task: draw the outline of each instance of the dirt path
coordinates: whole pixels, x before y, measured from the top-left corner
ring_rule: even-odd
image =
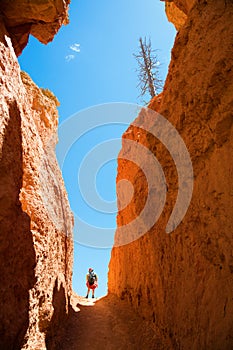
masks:
[[[165,349],[152,329],[144,322],[140,316],[136,315],[126,302],[120,300],[114,296],[110,296],[104,297],[98,300],[86,299],[81,297],[75,296],[72,301],[74,312],[70,315],[65,333],[65,336],[59,346],[59,350],[94,350],[127,350],[161,349]]]

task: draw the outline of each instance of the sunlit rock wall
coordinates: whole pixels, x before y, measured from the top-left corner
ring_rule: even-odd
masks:
[[[130,152],[134,152],[135,145],[130,146],[126,141],[130,139],[135,144],[140,143],[153,153],[159,161],[165,174],[167,187],[166,202],[161,216],[152,228],[140,238],[129,244],[114,248],[111,256],[109,276],[109,292],[128,300],[136,310],[137,308],[169,345],[170,349],[233,349],[233,252],[233,201],[232,176],[233,172],[232,151],[233,97],[233,59],[232,55],[233,39],[233,1],[215,0],[198,1],[187,14],[187,19],[176,37],[168,73],[161,101],[153,100],[150,107],[158,111],[172,123],[184,140],[192,161],[194,176],[194,185],[191,203],[185,216],[179,226],[170,234],[165,233],[165,229],[178,195],[179,186],[176,166],[165,146],[150,134],[144,131],[146,123],[144,114],[139,115],[135,122],[139,127],[131,125],[123,136],[122,149],[119,155],[117,182],[126,178],[134,185],[134,195],[128,206],[118,212],[115,242],[119,244],[119,239],[128,223],[140,215],[148,197],[148,188],[145,176],[138,166],[125,159]],[[120,209],[127,196],[128,186],[123,184],[118,187],[118,204]],[[159,198],[155,189],[150,196],[151,216]],[[133,232],[125,232],[133,237],[137,237],[137,227]],[[150,119],[151,127],[155,124],[156,117]],[[140,229],[148,223],[142,220]],[[134,155],[139,160],[139,154]]]
[[[41,42],[46,44],[52,40],[62,25],[68,23],[68,6],[71,0],[46,0],[42,1],[28,0],[16,0],[12,1],[6,0],[1,0],[0,9],[0,13],[5,24],[7,30],[12,40],[13,46],[17,55],[21,53],[28,41],[29,34],[31,34]]]
[[[0,26],[0,176],[0,271],[1,278],[0,291],[0,349],[41,349],[52,348],[55,338],[67,314],[71,292],[73,249],[72,233],[73,219],[70,209],[64,185],[55,155],[55,147],[57,140],[58,115],[56,98],[49,91],[40,90],[25,73],[21,73],[9,34],[1,21]]]

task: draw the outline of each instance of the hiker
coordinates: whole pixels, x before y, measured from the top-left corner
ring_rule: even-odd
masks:
[[[88,298],[90,290],[91,288],[92,292],[92,298],[94,298],[94,294],[95,288],[99,287],[98,286],[98,282],[97,284],[98,278],[98,277],[92,268],[89,268],[88,272],[86,276],[86,285],[88,289],[87,292],[86,298]]]

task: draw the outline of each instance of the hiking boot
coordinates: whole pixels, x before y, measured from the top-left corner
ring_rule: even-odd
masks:
[[[85,298],[88,298],[88,296],[87,294]]]
[[[94,295],[92,295],[92,298],[94,298]]]

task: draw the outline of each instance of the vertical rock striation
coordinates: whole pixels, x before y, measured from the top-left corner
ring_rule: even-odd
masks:
[[[0,302],[0,349],[41,349],[52,348],[55,341],[55,335],[67,315],[72,286],[72,260],[73,247],[72,234],[73,218],[69,205],[61,174],[55,156],[55,148],[57,137],[58,116],[55,97],[47,92],[38,88],[25,73],[21,73],[10,36],[2,20],[0,24],[0,172],[0,265],[1,269]]]
[[[170,349],[231,349],[233,345],[233,292],[232,288],[233,282],[233,225],[232,176],[233,172],[232,151],[233,95],[233,60],[232,56],[233,40],[233,2],[226,0],[197,1],[192,9],[187,12],[187,19],[177,35],[172,53],[172,57],[161,101],[153,100],[149,108],[157,110],[174,125],[185,142],[192,160],[194,175],[194,188],[191,202],[186,215],[179,226],[170,235],[164,231],[177,197],[179,187],[176,167],[167,150],[156,138],[144,131],[145,125],[143,112],[136,121],[140,128],[131,125],[123,137],[123,146],[119,156],[117,181],[128,178],[134,186],[135,195],[127,207],[119,211],[117,221],[116,243],[120,234],[120,229],[140,213],[148,195],[148,190],[145,177],[137,166],[122,158],[129,153],[129,146],[124,140],[129,139],[139,142],[153,152],[163,168],[168,188],[166,202],[163,212],[156,224],[143,236],[129,244],[113,248],[109,269],[109,292],[114,293],[132,303],[154,327],[170,344]],[[120,209],[122,198],[126,197],[127,188],[121,185],[118,189],[118,200]],[[156,197],[150,196],[153,200],[152,207],[156,205]]]

